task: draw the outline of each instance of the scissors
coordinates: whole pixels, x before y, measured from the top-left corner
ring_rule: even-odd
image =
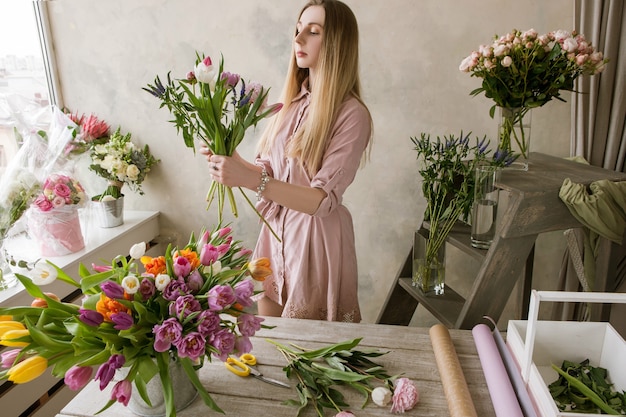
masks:
[[[233,373],[242,377],[252,376],[264,382],[286,388],[290,388],[290,385],[284,382],[263,376],[263,374],[257,369],[250,367],[256,365],[257,361],[255,356],[249,353],[245,353],[238,358],[228,357],[225,363],[226,368]]]

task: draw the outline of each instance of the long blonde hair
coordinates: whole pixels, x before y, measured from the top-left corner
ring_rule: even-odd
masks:
[[[311,100],[308,117],[295,134],[286,152],[289,157],[298,157],[311,177],[315,175],[321,166],[322,159],[339,107],[350,95],[354,97],[366,107],[361,98],[361,91],[359,75],[358,28],[356,18],[348,6],[337,0],[310,0],[301,10],[298,19],[308,7],[319,5],[325,8],[325,20],[321,48],[316,70],[316,78],[311,90]],[[281,96],[281,102],[285,104],[277,116],[272,120],[263,134],[258,146],[259,155],[267,155],[292,101],[300,92],[302,84],[310,74],[308,68],[302,69],[297,66],[292,41],[292,52],[287,75]],[[364,161],[369,156],[367,151],[364,155]],[[370,116],[370,126],[372,121]]]

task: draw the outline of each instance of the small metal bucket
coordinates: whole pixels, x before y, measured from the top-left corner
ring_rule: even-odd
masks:
[[[117,199],[108,201],[93,201],[95,214],[100,227],[109,228],[120,226],[124,223],[124,219],[123,215],[124,209],[124,198],[122,197]]]

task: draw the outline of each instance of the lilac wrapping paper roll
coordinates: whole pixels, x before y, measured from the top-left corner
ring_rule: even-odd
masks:
[[[497,417],[524,417],[514,390],[496,344],[490,328],[484,324],[478,324],[472,330],[473,336],[492,402]]]

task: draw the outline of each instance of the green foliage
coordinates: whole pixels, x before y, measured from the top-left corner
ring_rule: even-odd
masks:
[[[343,393],[336,388],[343,386],[354,389],[365,397],[364,407],[369,398],[369,394],[373,389],[372,383],[376,381],[385,385],[391,390],[393,381],[399,376],[389,376],[386,370],[371,359],[382,356],[386,353],[375,351],[363,351],[355,349],[362,339],[358,338],[331,345],[315,350],[311,350],[295,346],[290,347],[271,340],[267,340],[276,346],[288,362],[287,366],[283,368],[288,377],[295,377],[298,381],[296,388],[298,395],[298,400],[289,400],[284,403],[298,408],[298,416],[309,406],[314,408],[318,416],[323,417],[325,408],[338,412],[349,407],[344,398]]]
[[[573,412],[594,414],[599,413],[615,415],[626,415],[626,392],[616,392],[608,381],[608,373],[605,368],[591,366],[589,360],[587,359],[579,363],[564,360],[560,368],[552,364],[553,369],[559,373],[559,378],[548,386],[550,392],[556,403],[559,410]]]

